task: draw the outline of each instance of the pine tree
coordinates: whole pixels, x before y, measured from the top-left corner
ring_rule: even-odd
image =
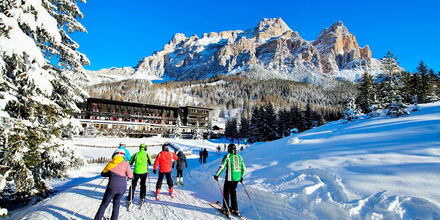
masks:
[[[213,134],[213,130],[212,117],[210,117],[208,122],[207,129],[207,139],[210,139],[212,134]]]
[[[277,133],[278,137],[283,138],[281,137],[286,137],[290,135],[290,132],[289,132],[291,128],[290,123],[290,113],[284,109],[278,112],[278,118],[277,123],[278,121],[277,129]]]
[[[262,116],[262,107],[261,107],[256,106],[252,108],[252,116],[250,126],[250,136],[251,142],[260,142],[263,140],[262,135],[263,135],[262,126],[262,121],[263,123]]]
[[[198,140],[203,140],[203,132],[200,130],[198,121],[197,121],[194,129],[192,135],[193,139]]]
[[[344,122],[342,123],[352,122],[356,119],[358,118],[359,112],[359,111],[355,103],[355,99],[352,97],[350,97],[347,101],[345,105],[346,107],[343,113],[343,118]]]
[[[239,137],[242,138],[249,138],[250,127],[250,123],[248,118],[242,117],[241,122],[241,124],[239,132]]]
[[[402,103],[402,99],[400,95],[396,94],[395,93],[395,97],[392,101],[388,107],[388,110],[386,114],[394,118],[396,118],[405,115],[409,115],[409,113],[407,110],[407,106]]]
[[[82,66],[89,63],[88,59],[76,50],[79,45],[69,37],[65,30],[69,33],[87,30],[76,20],[83,17],[77,6],[77,2],[72,0],[60,1],[48,0],[50,1],[3,1],[0,5],[0,52],[1,56],[0,63],[0,96],[4,104],[0,110],[0,114],[3,119],[9,121],[10,126],[0,125],[0,130],[4,144],[0,150],[0,164],[4,168],[1,173],[5,178],[12,180],[7,182],[6,186],[8,190],[0,189],[2,200],[17,199],[21,201],[30,201],[34,196],[46,197],[52,188],[47,181],[53,178],[63,178],[66,174],[67,169],[80,166],[84,163],[83,158],[73,149],[72,134],[80,131],[82,126],[76,121],[71,119],[70,111],[79,111],[75,103],[83,101],[88,94],[76,85],[71,82],[74,76],[84,76],[84,70]],[[65,69],[59,69],[50,64],[49,59],[57,60],[58,66]]]
[[[365,71],[360,83],[360,86],[359,91],[360,89],[359,95],[357,99],[359,107],[363,113],[367,114],[371,112],[371,106],[376,103],[375,102],[375,97],[376,97],[374,85],[375,85],[374,78],[368,71]]]
[[[263,116],[262,131],[264,141],[271,141],[277,139],[277,125],[276,114],[272,103],[269,103],[264,106]]]
[[[225,127],[225,136],[228,138],[236,138],[237,135],[238,137],[237,122],[236,118],[231,118],[227,120]]]
[[[315,125],[316,115],[312,108],[310,103],[309,102],[306,106],[306,109],[304,111],[304,128],[307,130],[311,129],[316,126]]]
[[[380,82],[378,88],[379,104],[379,108],[384,108],[389,105],[392,101],[394,97],[394,93],[397,92],[395,87],[399,84],[394,80],[398,78],[394,75],[399,71],[399,68],[397,60],[398,56],[394,56],[389,50],[386,55],[381,59],[382,69],[384,73],[379,79]]]
[[[304,120],[303,111],[301,111],[300,107],[296,106],[292,106],[290,113],[291,117],[291,125],[292,125],[290,129],[298,129],[298,132],[302,132],[306,130]]]
[[[180,139],[182,138],[181,125],[180,117],[178,115],[176,122],[176,123],[173,129],[173,138],[176,139]]]

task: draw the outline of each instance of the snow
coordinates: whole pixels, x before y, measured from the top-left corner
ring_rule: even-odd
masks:
[[[412,112],[411,116],[396,118],[382,116],[373,118],[361,117],[353,122],[345,123],[341,120],[301,133],[272,142],[249,144],[241,154],[247,167],[243,183],[262,219],[440,219],[440,193],[437,186],[440,180],[440,102],[420,105],[422,111]],[[147,184],[147,206],[141,211],[138,206],[139,189],[135,195],[133,212],[127,212],[125,206],[121,207],[119,219],[223,219],[223,216],[209,206],[209,201],[222,200],[219,186],[212,177],[219,166],[224,152],[220,155],[215,155],[215,146],[225,144],[225,139],[204,141],[190,140],[177,140],[155,137],[142,139],[96,138],[74,138],[75,144],[101,145],[101,148],[79,147],[81,154],[88,158],[102,156],[108,157],[120,142],[126,142],[131,153],[137,152],[136,146],[140,143],[157,144],[169,141],[178,147],[193,153],[189,158],[190,178],[188,171],[185,171],[185,186],[175,186],[176,198],[172,199],[164,195],[160,202],[153,200],[153,190],[157,175],[151,174],[151,180]],[[10,219],[68,219],[75,213],[75,219],[92,219],[101,201],[105,188],[106,180],[98,175],[106,164],[90,164],[78,170],[70,170],[71,177],[63,182],[56,180],[50,182],[59,192],[54,196],[35,205],[12,211]],[[241,183],[237,189],[240,212],[248,218],[259,219]],[[210,152],[207,164],[199,165],[197,152],[204,147]],[[160,151],[160,147],[150,147],[147,152],[152,153]],[[161,192],[166,193],[168,188],[164,183]],[[219,184],[223,185],[224,175],[219,178]],[[114,148],[106,148],[102,146],[114,146]],[[110,213],[111,204],[106,213]]]

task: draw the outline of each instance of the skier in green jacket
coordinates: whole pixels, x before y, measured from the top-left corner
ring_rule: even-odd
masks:
[[[225,214],[227,211],[227,207],[229,207],[229,196],[231,196],[231,205],[230,212],[237,215],[239,214],[236,194],[236,190],[238,183],[243,181],[243,177],[245,173],[245,165],[241,156],[237,154],[237,150],[235,144],[228,144],[228,154],[224,156],[221,164],[218,170],[214,176],[214,180],[218,181],[218,177],[225,168],[226,170],[226,178],[224,184],[224,196],[225,202],[224,200],[222,210]]]
[[[148,174],[148,165],[152,165],[152,160],[150,154],[146,153],[147,147],[145,144],[140,144],[139,148],[139,152],[133,155],[130,160],[130,165],[134,165],[132,164],[135,163],[134,170],[134,177],[132,181],[131,187],[129,191],[129,194],[127,198],[127,202],[130,204],[134,194],[133,194],[135,189],[137,185],[138,180],[140,179],[140,198],[142,202],[144,201],[146,194],[146,181]]]

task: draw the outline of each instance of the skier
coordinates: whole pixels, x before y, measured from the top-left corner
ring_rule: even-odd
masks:
[[[236,194],[236,190],[238,183],[243,181],[243,177],[245,172],[245,165],[243,160],[241,156],[237,154],[237,152],[235,144],[228,144],[228,154],[224,156],[220,166],[218,170],[214,176],[214,178],[217,182],[220,174],[226,169],[226,175],[224,185],[224,199],[223,203],[222,212],[226,214],[229,206],[229,198],[231,195],[231,205],[230,209],[231,213],[238,215],[239,214]]]
[[[130,166],[127,161],[123,161],[126,155],[123,149],[119,149],[115,154],[111,162],[108,163],[100,175],[104,177],[109,177],[109,181],[101,204],[95,216],[94,220],[101,220],[107,207],[113,198],[113,209],[111,219],[113,220],[117,220],[119,214],[120,200],[126,191],[126,187],[127,183],[126,178],[133,178],[133,174]]]
[[[152,165],[153,163],[150,154],[146,153],[148,147],[144,144],[140,144],[138,153],[134,154],[130,161],[130,165],[134,165],[132,164],[135,163],[134,170],[134,177],[132,181],[131,187],[127,199],[128,204],[130,204],[134,194],[134,191],[136,188],[138,180],[140,179],[140,196],[141,202],[143,202],[145,198],[146,194],[146,181],[148,174],[148,165]]]
[[[199,160],[200,164],[202,164],[203,152],[202,148],[201,150],[200,148],[199,155]]]
[[[208,153],[206,149],[207,148],[205,148],[202,154],[203,158],[203,164],[207,163],[206,162],[207,156],[208,158]]]
[[[126,148],[126,144],[121,142],[119,145],[118,149],[113,153],[112,158],[115,156],[116,152],[120,150],[120,149],[124,150],[125,154],[124,159],[124,161],[128,161],[126,162],[130,161],[131,157],[129,152]]]
[[[158,154],[155,160],[153,168],[153,173],[156,174],[157,167],[159,164],[159,172],[158,179],[156,185],[156,197],[159,195],[162,184],[163,178],[165,176],[167,180],[167,183],[169,187],[169,190],[170,196],[173,196],[173,181],[171,177],[171,170],[172,160],[177,160],[178,158],[174,153],[170,152],[169,151],[168,144],[164,144],[162,147],[162,151]]]
[[[226,143],[224,143],[224,151],[226,151],[227,147]]]
[[[183,150],[179,150],[179,151],[177,155],[178,158],[176,162],[175,160],[172,167],[174,168],[175,165],[177,173],[176,185],[183,185],[183,170],[188,167],[187,160],[185,154],[181,151]],[[179,179],[180,176],[180,181]]]
[[[217,154],[220,155],[221,153],[221,148],[219,144],[217,147]]]

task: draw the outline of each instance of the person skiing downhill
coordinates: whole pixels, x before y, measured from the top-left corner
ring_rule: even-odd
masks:
[[[136,188],[138,180],[140,179],[140,196],[141,202],[143,202],[145,198],[146,194],[146,181],[148,174],[148,165],[152,165],[153,163],[150,154],[147,153],[147,146],[144,144],[140,144],[139,148],[139,152],[133,155],[130,160],[130,165],[131,165],[135,164],[134,169],[134,175],[127,199],[127,201],[130,205],[131,200],[133,199],[134,191]]]
[[[229,197],[231,197],[231,205],[230,209],[231,213],[238,215],[239,213],[236,194],[236,190],[238,183],[243,181],[243,177],[245,173],[245,165],[243,160],[241,156],[237,154],[237,150],[235,144],[228,144],[228,154],[223,157],[221,164],[219,168],[213,178],[217,181],[220,174],[226,169],[226,175],[224,185],[224,191],[223,189],[224,197],[223,206],[221,211],[226,214],[229,206]]]
[[[175,165],[177,173],[176,185],[183,185],[183,170],[188,167],[187,160],[185,154],[181,151],[183,150],[179,150],[178,154],[177,152],[177,157],[178,157],[177,161],[173,161],[173,167],[172,165],[173,169]]]
[[[158,154],[155,160],[153,168],[153,173],[156,174],[157,166],[159,166],[159,170],[158,179],[156,185],[156,197],[159,195],[162,184],[163,178],[165,176],[167,180],[167,182],[169,189],[170,196],[173,196],[173,181],[171,177],[171,170],[172,160],[177,160],[178,158],[174,153],[170,152],[169,151],[168,144],[164,144],[162,147],[162,151]]]
[[[115,154],[111,162],[109,162],[101,173],[101,176],[105,177],[109,177],[109,181],[100,206],[93,220],[101,220],[107,207],[113,198],[113,209],[111,219],[116,220],[118,219],[120,204],[120,200],[124,194],[126,190],[127,184],[126,178],[133,178],[133,174],[130,166],[127,161],[124,161],[125,153],[121,148]]]
[[[126,148],[126,144],[121,142],[119,145],[118,149],[113,153],[112,158],[115,156],[116,152],[120,150],[120,149],[124,150],[125,155],[124,156],[124,161],[128,161],[126,162],[130,161],[131,158],[130,153]]]

